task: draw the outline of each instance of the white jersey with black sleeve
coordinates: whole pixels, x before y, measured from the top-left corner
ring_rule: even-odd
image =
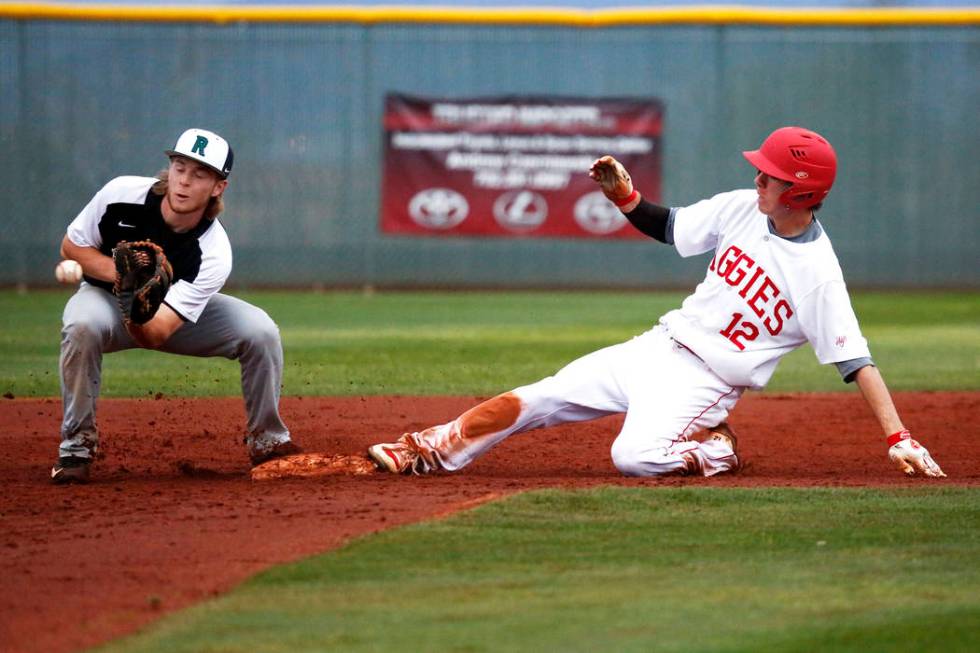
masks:
[[[81,211],[68,227],[67,236],[75,244],[82,247],[93,247],[110,257],[113,248],[121,241],[151,240],[163,248],[174,270],[174,282],[163,301],[186,321],[196,323],[211,297],[222,288],[232,269],[232,250],[227,234],[218,220],[203,219],[194,229],[181,233],[174,232],[164,221],[161,211],[162,196],[150,190],[158,179],[152,177],[122,176],[109,181]],[[111,291],[112,284],[85,276],[85,281]]]
[[[705,278],[679,308],[660,318],[672,337],[695,353],[719,376],[733,386],[763,388],[783,356],[809,341],[820,363],[829,364],[871,356],[859,327],[835,252],[825,232],[805,243],[776,237],[770,231],[767,217],[758,210],[756,191],[736,189],[676,210],[672,217],[673,241],[679,253],[686,257],[714,250]]]

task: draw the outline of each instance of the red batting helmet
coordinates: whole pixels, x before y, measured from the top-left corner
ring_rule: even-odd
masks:
[[[832,187],[835,177],[837,164],[835,151],[827,140],[815,132],[799,127],[791,126],[778,129],[769,135],[758,150],[742,152],[746,159],[762,172],[772,177],[792,183],[791,187],[780,196],[779,201],[793,208],[808,208],[822,202]]]

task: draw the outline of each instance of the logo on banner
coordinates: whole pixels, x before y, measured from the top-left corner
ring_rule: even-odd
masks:
[[[576,203],[574,209],[574,219],[581,228],[590,233],[598,235],[610,234],[621,228],[627,221],[626,217],[599,191],[583,195]]]
[[[548,211],[547,201],[539,194],[525,190],[508,192],[502,195],[495,201],[493,209],[494,217],[501,226],[509,230],[519,232],[527,232],[535,229],[545,222]]]
[[[469,206],[464,196],[454,190],[445,188],[430,188],[421,191],[412,197],[408,206],[409,215],[417,224],[431,229],[442,230],[450,229],[458,225],[466,219],[469,211]]]

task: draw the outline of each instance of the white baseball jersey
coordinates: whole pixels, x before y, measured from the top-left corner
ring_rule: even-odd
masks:
[[[163,301],[186,321],[196,323],[211,297],[222,288],[232,269],[232,249],[226,233],[219,221],[203,219],[194,229],[183,233],[175,233],[165,223],[160,209],[162,197],[149,190],[158,180],[152,177],[122,176],[109,181],[90,201],[68,227],[67,234],[72,243],[82,247],[94,247],[108,256],[119,241],[150,240],[162,247],[174,269],[174,282]],[[86,282],[111,290],[112,284],[86,277]]]
[[[761,388],[768,382],[781,357],[809,341],[822,365],[871,356],[852,307],[837,257],[825,232],[811,242],[795,242],[770,234],[767,217],[758,210],[756,190],[729,191],[677,210],[673,224],[673,241],[679,253],[686,257],[715,250],[705,278],[679,308],[664,315],[660,321],[674,338],[700,357],[719,376],[733,386]]]
[[[451,422],[405,435],[396,443],[383,445],[385,454],[397,460],[392,452],[405,449],[419,453],[421,471],[461,469],[510,435],[537,428],[624,412],[626,416],[610,451],[614,465],[624,474],[634,476],[681,474],[713,475],[738,467],[738,458],[730,442],[713,439],[690,441],[692,434],[724,422],[746,388],[764,387],[783,355],[810,341],[821,363],[871,363],[867,345],[859,329],[833,248],[819,224],[794,241],[771,235],[767,217],[758,210],[756,191],[739,189],[672,211],[666,233],[683,257],[715,250],[705,279],[678,309],[663,315],[658,326],[626,342],[600,349],[573,361],[553,375],[473,408]],[[491,402],[516,398],[520,409],[514,419],[498,424],[500,411]],[[468,432],[470,421],[480,424],[476,433]],[[486,424],[499,428],[487,433]]]

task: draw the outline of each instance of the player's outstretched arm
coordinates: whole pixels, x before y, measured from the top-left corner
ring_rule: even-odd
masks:
[[[888,455],[901,471],[910,476],[945,477],[946,475],[932,457],[926,448],[913,439],[909,430],[905,428],[900,419],[889,392],[880,373],[876,367],[869,365],[858,370],[855,380],[868,404],[888,438]]]

